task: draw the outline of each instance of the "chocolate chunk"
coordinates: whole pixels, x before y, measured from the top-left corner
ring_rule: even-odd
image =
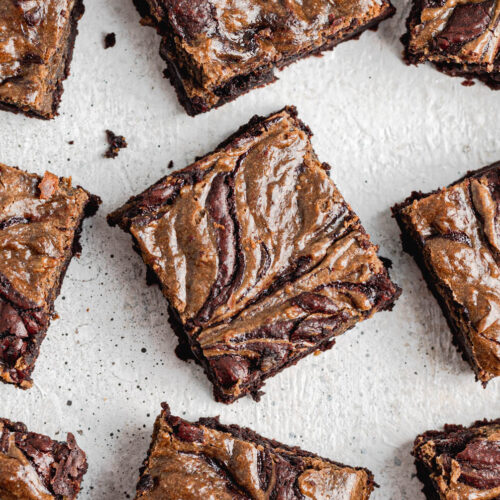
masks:
[[[471,40],[482,34],[488,26],[491,18],[491,12],[494,0],[488,0],[481,3],[472,3],[458,4],[455,8],[448,22],[443,30],[436,39],[438,45],[441,50],[448,50],[451,45],[462,44]]]
[[[170,20],[174,28],[181,36],[193,39],[201,33],[213,33],[216,28],[216,22],[212,12],[216,9],[208,0],[170,0],[169,4],[171,5],[172,13]]]
[[[238,381],[245,382],[249,375],[249,361],[239,356],[233,355],[229,355],[210,360],[210,364],[214,370],[217,378],[223,386],[228,387],[237,383]]]
[[[28,333],[22,319],[17,311],[9,304],[0,300],[0,336],[5,333],[17,336],[18,337],[24,338],[28,336]]]
[[[177,436],[182,440],[188,442],[203,441],[203,430],[193,425],[192,425],[185,421],[182,421],[177,428],[176,431]]]
[[[481,490],[492,489],[500,486],[500,441],[488,441],[481,439],[469,443],[463,451],[457,454],[456,458],[461,467],[461,472],[460,481],[470,485]]]

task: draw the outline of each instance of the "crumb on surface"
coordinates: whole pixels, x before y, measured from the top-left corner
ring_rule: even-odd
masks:
[[[104,155],[104,157],[109,158],[115,158],[118,156],[119,150],[128,146],[128,145],[124,136],[117,135],[110,130],[106,130],[107,139],[109,146],[107,150]]]
[[[105,35],[104,42],[104,48],[107,49],[115,46],[116,42],[116,34],[113,32]]]

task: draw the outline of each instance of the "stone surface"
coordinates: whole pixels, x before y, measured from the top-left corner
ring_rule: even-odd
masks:
[[[322,57],[300,62],[278,74],[280,81],[202,116],[190,118],[182,110],[169,83],[161,76],[164,65],[158,54],[159,39],[151,28],[142,27],[131,2],[87,0],[76,44],[71,76],[66,81],[59,117],[50,123],[0,112],[0,161],[40,173],[47,169],[68,177],[104,199],[99,214],[84,225],[82,257],[71,262],[56,308],[61,318],[52,323],[34,373],[35,387],[27,392],[0,385],[1,416],[23,421],[32,429],[61,439],[70,430],[88,455],[89,467],[80,499],[106,500],[132,496],[161,400],[168,400],[174,413],[190,419],[219,414],[224,422],[250,426],[262,434],[350,464],[372,468],[380,487],[371,497],[375,500],[423,500],[410,452],[415,435],[448,422],[470,424],[474,419],[500,417],[500,380],[493,380],[484,391],[451,343],[451,335],[413,260],[402,252],[397,227],[389,208],[416,189],[427,191],[455,180],[467,171],[500,159],[499,95],[483,85],[461,86],[461,79],[444,76],[430,66],[408,67],[401,61],[399,40],[410,4],[397,1],[398,14],[375,31],[364,34],[359,41],[348,42]],[[404,291],[392,313],[381,313],[339,339],[332,351],[308,358],[269,381],[259,405],[247,398],[228,407],[214,402],[209,383],[199,367],[178,360],[173,352],[177,341],[167,323],[167,308],[159,289],[145,285],[145,266],[132,250],[129,236],[106,225],[104,215],[169,171],[166,166],[171,159],[179,169],[209,151],[255,113],[266,114],[292,103],[315,134],[313,143],[320,158],[333,166],[332,177],[381,249],[381,254],[394,260],[392,275]],[[105,160],[106,128],[126,137],[129,145],[114,161]],[[101,38],[111,30],[117,34],[116,47],[104,51]]]

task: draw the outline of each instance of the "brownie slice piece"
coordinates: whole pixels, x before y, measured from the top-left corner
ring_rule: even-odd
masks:
[[[0,418],[0,498],[6,500],[71,500],[76,498],[80,490],[82,479],[87,470],[87,462],[85,453],[79,448],[73,435],[68,433],[66,442],[57,442],[44,435],[28,432],[25,425]]]
[[[67,267],[73,255],[80,251],[78,239],[83,219],[95,213],[101,200],[79,187],[71,187],[71,179],[59,178],[48,172],[42,177],[0,164],[0,380],[15,384],[24,389],[32,386],[31,375],[54,310],[54,302],[58,294]]]
[[[374,487],[373,475],[368,469],[352,467],[323,458],[295,447],[290,447],[273,440],[266,439],[248,428],[242,428],[236,425],[222,425],[217,418],[203,418],[194,424],[172,415],[167,404],[162,403],[163,410],[156,421],[151,445],[138,482],[136,499],[173,499],[194,500],[208,498],[223,500],[261,499],[266,498],[287,499],[326,498],[330,499],[361,500],[368,499]]]
[[[427,194],[415,192],[402,203],[393,207],[393,213],[401,229],[404,249],[415,258],[429,287],[436,297],[447,319],[456,343],[474,370],[478,379],[485,385],[492,378],[500,375],[500,222],[499,213],[500,191],[500,162],[471,173],[446,188]]]
[[[107,217],[111,225],[118,224],[132,235],[137,249],[159,282],[170,305],[172,326],[180,338],[183,351],[190,351],[203,366],[214,386],[216,400],[228,403],[248,393],[256,394],[266,379],[312,352],[331,348],[335,337],[380,310],[390,308],[401,291],[390,280],[385,266],[358,219],[328,176],[328,166],[319,162],[310,143],[311,131],[297,118],[295,109],[289,107],[266,118],[256,117],[215,150],[185,169],[165,177]]]
[[[496,500],[500,498],[500,419],[490,421],[478,421],[470,427],[465,427],[458,425],[445,425],[444,431],[428,431],[416,438],[413,451],[418,472],[418,476],[425,485],[424,491],[428,500],[470,500],[474,499],[489,500]]]
[[[413,0],[413,6],[407,21],[407,33],[401,38],[405,48],[405,59],[410,65],[428,61],[432,62],[439,70],[452,76],[462,76],[468,79],[477,78],[496,90],[500,89],[500,30],[498,29],[500,17],[500,4],[495,0],[477,1],[469,0],[457,2],[453,0]]]
[[[0,0],[0,108],[40,118],[49,119],[57,115],[57,111],[63,90],[62,82],[68,76],[77,29],[77,24],[84,11],[82,0]]]
[[[241,2],[225,0],[134,0],[147,24],[154,24],[162,38],[160,53],[167,63],[166,73],[177,92],[180,102],[191,116],[210,110],[236,98],[253,88],[275,81],[274,68],[280,69],[299,59],[331,49],[339,43],[359,36],[365,29],[376,27],[379,22],[393,15],[395,11],[389,0],[349,0],[344,2],[337,0],[317,0],[313,2],[252,0]]]

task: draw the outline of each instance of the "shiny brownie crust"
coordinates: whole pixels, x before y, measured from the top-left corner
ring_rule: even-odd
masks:
[[[453,342],[458,347],[464,358],[472,367],[476,373],[476,377],[485,387],[489,380],[500,373],[500,359],[497,352],[496,362],[491,362],[489,370],[482,366],[474,349],[474,338],[481,338],[481,332],[477,333],[471,319],[471,313],[464,304],[457,301],[453,290],[448,286],[444,286],[432,265],[426,260],[424,253],[427,242],[434,238],[443,238],[451,244],[472,244],[468,236],[459,232],[446,234],[439,229],[426,240],[417,235],[405,214],[411,207],[413,203],[427,198],[431,200],[447,190],[458,186],[464,183],[468,183],[466,204],[471,207],[473,216],[477,223],[481,237],[480,246],[492,255],[495,262],[500,262],[498,249],[493,246],[489,238],[484,234],[485,220],[474,204],[470,184],[473,180],[485,182],[491,194],[492,203],[496,207],[493,219],[497,220],[497,215],[500,199],[499,195],[500,187],[500,161],[496,163],[468,173],[443,190],[438,190],[428,193],[414,192],[403,202],[392,207],[392,212],[400,228],[403,249],[415,259],[430,290],[439,304],[446,319],[453,336]],[[493,339],[490,344],[491,357],[495,358],[494,353],[498,342]],[[496,301],[500,299],[497,290]]]
[[[178,48],[183,42],[190,43],[196,34],[219,22],[216,16],[217,9],[214,2],[203,0],[188,2],[184,0],[133,0],[145,23],[155,26],[162,40],[159,52],[168,65],[165,74],[175,88],[179,101],[191,117],[206,112],[233,100],[255,88],[264,86],[275,81],[275,69],[280,70],[298,60],[332,49],[341,42],[357,38],[366,30],[376,28],[380,22],[392,16],[396,10],[388,0],[383,1],[378,15],[372,14],[368,15],[359,7],[359,13],[353,12],[337,18],[332,17],[330,21],[333,25],[338,22],[343,23],[346,17],[351,21],[334,33],[322,37],[322,43],[311,48],[304,43],[302,48],[283,55],[275,62],[266,61],[264,57],[259,65],[237,71],[233,76],[214,86],[205,88],[199,83],[198,75],[201,69],[187,62]],[[291,19],[291,12],[285,20],[277,21],[278,14],[274,13],[268,20],[261,21],[260,25],[243,28],[245,40],[258,39],[263,32],[273,32],[272,22],[281,27]],[[186,91],[186,86],[198,89],[195,94]],[[248,55],[254,49],[248,48]]]
[[[326,164],[319,164],[309,140],[311,132],[297,117],[296,110],[290,107],[267,117],[255,117],[214,151],[189,167],[164,178],[108,216],[108,222],[132,234],[136,248],[150,268],[148,275],[160,283],[169,303],[170,321],[180,341],[178,353],[182,358],[194,357],[203,367],[213,384],[216,400],[229,403],[246,394],[257,397],[265,380],[312,352],[332,348],[336,337],[377,311],[390,309],[401,291],[390,279],[386,268],[356,216],[328,177]],[[201,200],[205,200],[193,220],[206,220],[215,233],[216,242],[188,241],[187,253],[200,252],[200,260],[193,260],[198,275],[187,288],[199,290],[179,306],[179,293],[174,290],[173,271],[165,272],[171,257],[155,258],[158,252],[169,252],[172,247],[167,237],[159,250],[149,251],[149,233],[159,240],[176,224],[163,222],[174,213],[179,217],[190,211]],[[292,238],[291,246],[298,236],[289,226],[297,218],[303,220],[310,244],[279,261],[279,253],[287,244],[281,244],[280,235]],[[250,233],[246,215],[267,204],[297,198],[301,201],[273,213]],[[246,197],[240,196],[244,178],[247,186],[264,186],[262,179],[273,172],[291,176],[290,186],[276,188],[273,195],[251,188]],[[294,137],[296,142],[284,146],[283,165],[265,167],[269,160],[261,148],[274,148]],[[277,216],[291,221],[275,238],[266,233],[267,224],[273,225]],[[218,262],[213,279],[203,279],[206,263]],[[194,225],[187,233],[177,234],[183,240],[197,234],[198,226]],[[235,161],[236,167],[226,173],[216,173],[230,161]],[[337,270],[330,263],[336,256],[343,259]],[[254,277],[247,288],[241,287],[250,274]],[[156,229],[160,224],[166,224],[161,232]],[[273,186],[284,186],[276,181]]]
[[[500,495],[500,419],[490,421],[486,420],[477,421],[469,427],[458,425],[445,425],[442,431],[428,431],[418,436],[415,440],[412,454],[415,458],[415,462],[418,477],[424,486],[423,490],[428,500],[439,500],[443,498],[453,498],[457,500],[467,500],[476,496],[488,500],[496,500]]]
[[[76,189],[86,193],[87,199],[78,215],[71,243],[58,263],[59,273],[55,282],[46,295],[46,299],[40,303],[35,303],[30,298],[23,295],[0,270],[0,381],[13,384],[23,389],[30,389],[33,383],[31,377],[43,341],[49,327],[51,318],[54,314],[54,302],[59,294],[66,271],[74,255],[78,255],[81,250],[79,241],[84,219],[95,214],[101,201],[99,197],[92,195],[78,187]],[[0,237],[3,231],[18,225],[29,225],[31,220],[36,221],[36,217],[32,214],[26,219],[22,213],[5,218],[0,210]],[[6,169],[24,174],[21,170],[13,167],[7,167],[0,164],[0,175],[2,169]],[[31,176],[38,179],[41,185],[45,177]],[[60,177],[59,182],[66,181]],[[22,266],[22,262],[17,263]]]
[[[46,83],[49,84],[50,79],[55,81],[54,88],[46,92],[45,96],[51,99],[50,109],[40,109],[35,106],[27,105],[17,102],[15,98],[11,99],[7,93],[3,99],[0,95],[0,110],[9,111],[15,113],[21,113],[27,116],[47,120],[52,119],[58,115],[58,110],[64,89],[63,84],[64,80],[70,75],[70,68],[74,50],[75,42],[78,32],[78,23],[85,11],[83,0],[76,0],[70,14],[68,22],[70,25],[68,36],[63,42],[63,46],[56,48],[63,53],[63,65],[59,68],[54,68],[48,74]],[[37,64],[36,60],[30,61],[30,57],[25,57],[21,64],[27,67],[30,65]],[[0,85],[2,85],[2,72],[0,66]],[[15,82],[15,77],[11,79]]]
[[[73,435],[68,433],[66,442],[55,441],[45,435],[29,432],[24,424],[0,418],[0,498],[4,494],[9,498],[50,498],[58,500],[72,500],[76,498],[80,490],[83,477],[87,471],[87,462],[85,453],[79,448]]]
[[[309,452],[263,437],[250,429],[234,425],[222,425],[218,418],[201,418],[196,422],[189,422],[177,416],[172,415],[169,406],[162,402],[162,411],[156,421],[151,444],[148,454],[140,471],[140,478],[137,485],[137,499],[149,500],[163,498],[166,492],[172,497],[181,496],[180,491],[174,491],[178,484],[169,481],[167,472],[162,474],[162,467],[157,467],[159,461],[171,451],[170,461],[182,461],[183,457],[198,457],[201,463],[208,466],[209,470],[215,472],[217,484],[225,483],[223,488],[218,491],[218,495],[229,494],[226,498],[245,500],[259,497],[265,493],[267,498],[305,499],[311,497],[305,495],[300,485],[300,477],[306,470],[324,470],[332,467],[343,479],[336,481],[332,475],[326,487],[318,481],[311,481],[310,485],[317,497],[328,498],[333,495],[352,500],[367,500],[375,486],[373,474],[366,468],[354,467],[330,460]],[[181,498],[197,498],[202,486],[193,481],[191,475],[195,467],[186,462],[184,479],[189,486],[189,495]],[[235,440],[232,445],[233,455],[230,461],[221,460],[221,455],[217,453],[210,454],[208,448],[203,448],[204,443],[210,441],[210,451],[219,446],[224,455],[225,436]],[[259,480],[250,489],[244,480],[246,467],[252,470],[255,464]],[[255,450],[257,457],[249,450]],[[173,444],[174,440],[178,442],[177,446]],[[167,466],[163,470],[172,470]],[[258,493],[249,490],[258,489]],[[184,444],[187,450],[181,449]],[[195,449],[190,449],[193,443]]]
[[[400,38],[404,46],[404,58],[407,63],[416,65],[428,61],[432,62],[438,70],[450,76],[462,77],[469,80],[474,78],[481,81],[494,90],[500,90],[500,53],[497,49],[491,61],[483,59],[483,55],[478,53],[472,56],[465,51],[462,55],[459,51],[468,44],[477,40],[488,31],[488,24],[493,20],[495,13],[500,7],[491,0],[453,5],[450,2],[450,9],[452,13],[441,32],[438,27],[429,36],[427,46],[415,46],[412,42],[427,24],[421,22],[422,13],[425,9],[436,10],[447,5],[447,0],[413,0],[412,8],[406,22],[407,32]]]

